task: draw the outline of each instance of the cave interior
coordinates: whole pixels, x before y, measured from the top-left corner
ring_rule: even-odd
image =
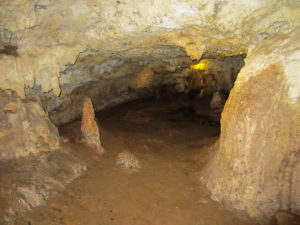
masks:
[[[300,4],[298,0],[283,1],[271,0],[250,2],[246,1],[144,0],[137,2],[130,0],[111,1],[89,0],[68,0],[64,1],[42,0],[13,0],[0,2],[0,109],[0,224],[15,225],[97,225],[129,224],[212,225],[295,225],[300,224],[300,25]]]

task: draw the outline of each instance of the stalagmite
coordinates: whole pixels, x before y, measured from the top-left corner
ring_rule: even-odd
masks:
[[[105,152],[100,140],[100,137],[99,128],[95,118],[94,110],[92,102],[90,98],[86,97],[84,100],[82,111],[82,116],[81,131],[83,140],[89,145],[96,147],[97,152],[99,153],[103,153]]]

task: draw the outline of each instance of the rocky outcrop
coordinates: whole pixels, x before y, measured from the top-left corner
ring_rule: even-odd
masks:
[[[299,137],[300,131],[300,78],[299,74],[300,56],[300,28],[286,35],[278,35],[264,41],[259,45],[253,46],[246,59],[246,63],[240,73],[228,99],[222,114],[220,143],[219,150],[209,164],[203,174],[202,181],[210,191],[212,199],[225,204],[236,209],[244,211],[263,222],[267,222],[269,218],[279,210],[285,210],[300,215],[300,141]]]
[[[60,137],[57,128],[52,124],[47,115],[39,104],[31,101],[24,103],[14,91],[0,89],[0,159],[9,159],[23,157],[32,154],[37,154],[41,152],[46,152],[56,150],[60,147]]]
[[[81,130],[83,141],[87,144],[92,146],[95,147],[98,153],[104,153],[105,151],[101,143],[99,129],[95,116],[94,111],[93,105],[91,99],[88,97],[86,97],[83,104],[82,113]]]

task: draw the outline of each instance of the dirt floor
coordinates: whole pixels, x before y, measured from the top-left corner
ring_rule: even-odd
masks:
[[[60,129],[61,135],[68,139],[67,145],[71,147],[88,162],[88,171],[86,175],[67,186],[64,190],[51,199],[46,206],[39,207],[24,215],[21,224],[28,225],[167,225],[255,225],[249,218],[227,210],[217,203],[209,199],[199,185],[199,171],[206,162],[209,154],[209,148],[203,147],[214,142],[219,134],[219,128],[216,122],[210,120],[210,114],[206,99],[201,103],[203,107],[203,115],[197,116],[185,101],[179,98],[172,101],[155,101],[150,99],[126,104],[98,113],[97,117],[101,127],[101,138],[106,154],[98,155],[90,148],[79,143],[80,135],[80,121],[76,121]],[[140,162],[142,168],[136,171],[128,170],[116,166],[117,154],[128,149]]]

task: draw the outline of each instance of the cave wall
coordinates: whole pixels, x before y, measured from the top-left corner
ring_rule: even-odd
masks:
[[[241,69],[244,65],[244,58],[247,56],[244,54],[235,54],[237,55],[228,56],[221,58],[201,59],[198,64],[190,66],[193,71],[190,80],[189,84],[190,90],[196,89],[200,89],[199,97],[211,95],[216,92],[223,92],[224,94],[228,94],[232,88],[237,76]]]
[[[261,221],[267,222],[274,213],[279,210],[284,210],[300,215],[300,210],[300,113],[300,78],[299,74],[300,68],[300,28],[286,35],[277,35],[264,41],[260,45],[252,46],[246,59],[246,63],[239,74],[222,114],[220,139],[217,145],[218,151],[203,174],[202,181],[210,191],[212,199],[239,210],[246,212],[251,216],[257,218]]]
[[[50,120],[47,115],[39,104],[35,102],[23,102],[14,91],[0,89],[0,160],[5,159],[10,159],[28,156],[32,154],[36,154],[43,152],[53,151],[60,148],[60,139],[58,131],[55,125]]]
[[[52,92],[46,93],[42,92],[40,88],[25,89],[26,98],[35,99],[41,103],[49,114],[52,121],[57,125],[61,125],[76,119],[80,118],[82,105],[85,96],[89,96],[92,100],[96,111],[122,103],[127,101],[145,97],[154,96],[159,97],[159,91],[160,87],[165,85],[170,87],[170,91],[177,92],[183,92],[188,90],[188,84],[186,81],[191,75],[192,70],[188,67],[192,62],[183,49],[178,47],[170,46],[161,46],[159,50],[155,51],[155,57],[144,58],[140,56],[130,59],[126,59],[118,56],[107,58],[103,56],[92,54],[82,54],[73,65],[68,65],[66,70],[61,73],[60,78],[60,86],[61,92],[59,98]]]
[[[143,55],[142,59],[155,57],[155,53],[164,45],[183,48],[189,57],[194,60],[198,60],[203,56],[207,57],[211,56],[245,52],[250,43],[258,42],[275,33],[285,33],[289,31],[299,23],[300,11],[298,1],[257,0],[253,1],[242,0],[224,1],[169,0],[137,1],[132,0],[122,1],[108,1],[92,0],[88,1],[76,0],[57,1],[49,0],[12,0],[0,2],[0,44],[2,48],[0,52],[0,67],[2,74],[0,81],[0,87],[5,89],[9,88],[15,90],[23,99],[25,95],[24,88],[38,88],[43,92],[52,92],[58,97],[61,93],[61,87],[65,81],[60,74],[67,69],[67,65],[75,63],[80,54],[98,51],[104,58],[121,57],[127,59]],[[167,62],[172,71],[175,66]]]

